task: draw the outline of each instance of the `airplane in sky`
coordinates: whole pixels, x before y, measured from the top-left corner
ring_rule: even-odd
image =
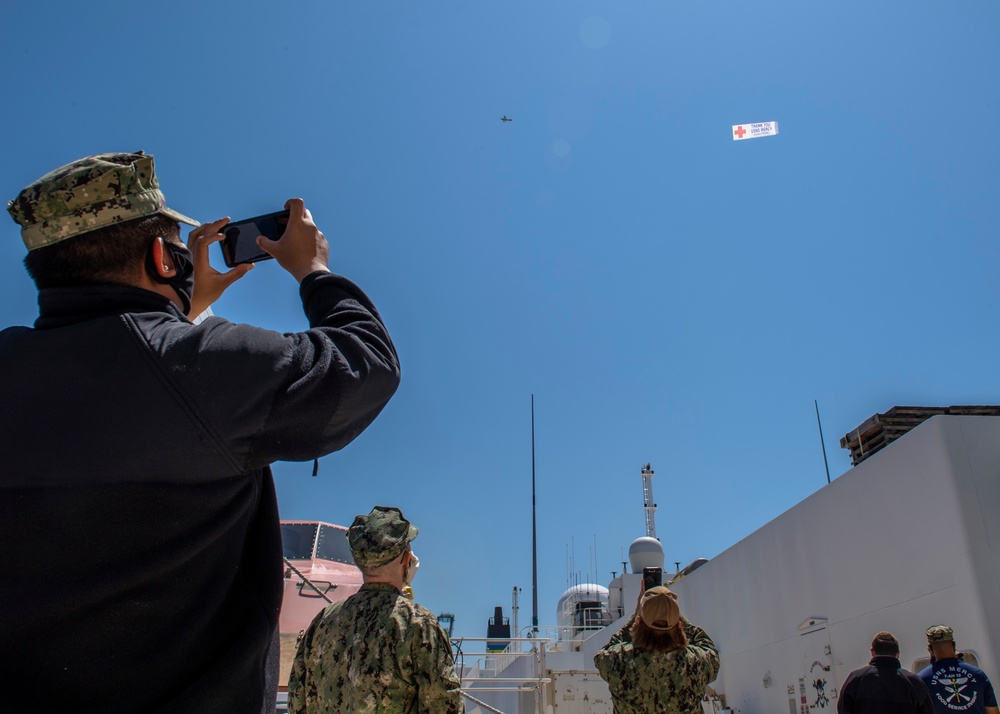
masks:
[[[504,114],[501,118],[501,121],[505,123],[514,121],[513,120],[513,119],[508,117]]]

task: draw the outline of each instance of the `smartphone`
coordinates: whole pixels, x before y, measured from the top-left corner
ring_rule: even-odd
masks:
[[[643,575],[644,589],[648,591],[652,588],[657,587],[662,585],[662,569],[657,567],[648,567],[643,569]]]
[[[226,265],[231,268],[241,264],[259,262],[273,257],[258,246],[256,240],[258,236],[264,236],[275,241],[279,240],[286,228],[289,218],[289,211],[285,210],[252,218],[230,223],[222,229],[225,237],[220,243]]]

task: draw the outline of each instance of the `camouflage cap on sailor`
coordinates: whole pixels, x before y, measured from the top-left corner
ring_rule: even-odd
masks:
[[[944,642],[954,641],[953,628],[943,625],[936,625],[927,628],[926,635],[929,643]]]
[[[152,157],[139,151],[135,153],[108,153],[82,158],[44,175],[24,189],[15,199],[9,202],[7,209],[14,221],[21,225],[22,238],[29,251],[59,242],[100,228],[153,214],[161,214],[174,220],[196,226],[198,222],[166,207],[163,193],[159,190]]]
[[[376,506],[368,515],[357,515],[348,531],[347,535],[352,553],[356,562],[360,567],[375,568],[388,564],[403,553],[408,543],[416,538],[418,531],[402,514],[398,508],[392,507]]]

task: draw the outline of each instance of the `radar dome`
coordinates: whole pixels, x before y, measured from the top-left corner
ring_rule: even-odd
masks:
[[[609,593],[608,588],[595,584],[580,584],[567,589],[558,601],[557,620],[560,641],[589,636],[594,632],[607,626],[612,620],[608,607]]]
[[[644,568],[663,568],[664,560],[664,554],[662,544],[656,539],[648,536],[636,539],[631,544],[629,550],[629,559],[633,573],[641,573]]]

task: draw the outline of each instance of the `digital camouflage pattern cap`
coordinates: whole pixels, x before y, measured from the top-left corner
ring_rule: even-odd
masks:
[[[954,641],[953,628],[943,625],[936,625],[927,628],[926,632],[927,638],[929,643],[944,642]]]
[[[159,189],[152,156],[139,151],[135,153],[108,153],[85,157],[46,174],[21,191],[15,199],[9,202],[7,209],[14,221],[21,225],[21,236],[29,251],[59,242],[106,226],[155,214],[161,214],[174,220],[196,226],[198,222],[166,207],[164,195]]]
[[[348,531],[347,535],[352,553],[356,562],[360,567],[375,568],[385,565],[401,555],[409,542],[415,539],[419,530],[406,519],[398,508],[392,507],[376,506],[368,515],[357,515]]]

